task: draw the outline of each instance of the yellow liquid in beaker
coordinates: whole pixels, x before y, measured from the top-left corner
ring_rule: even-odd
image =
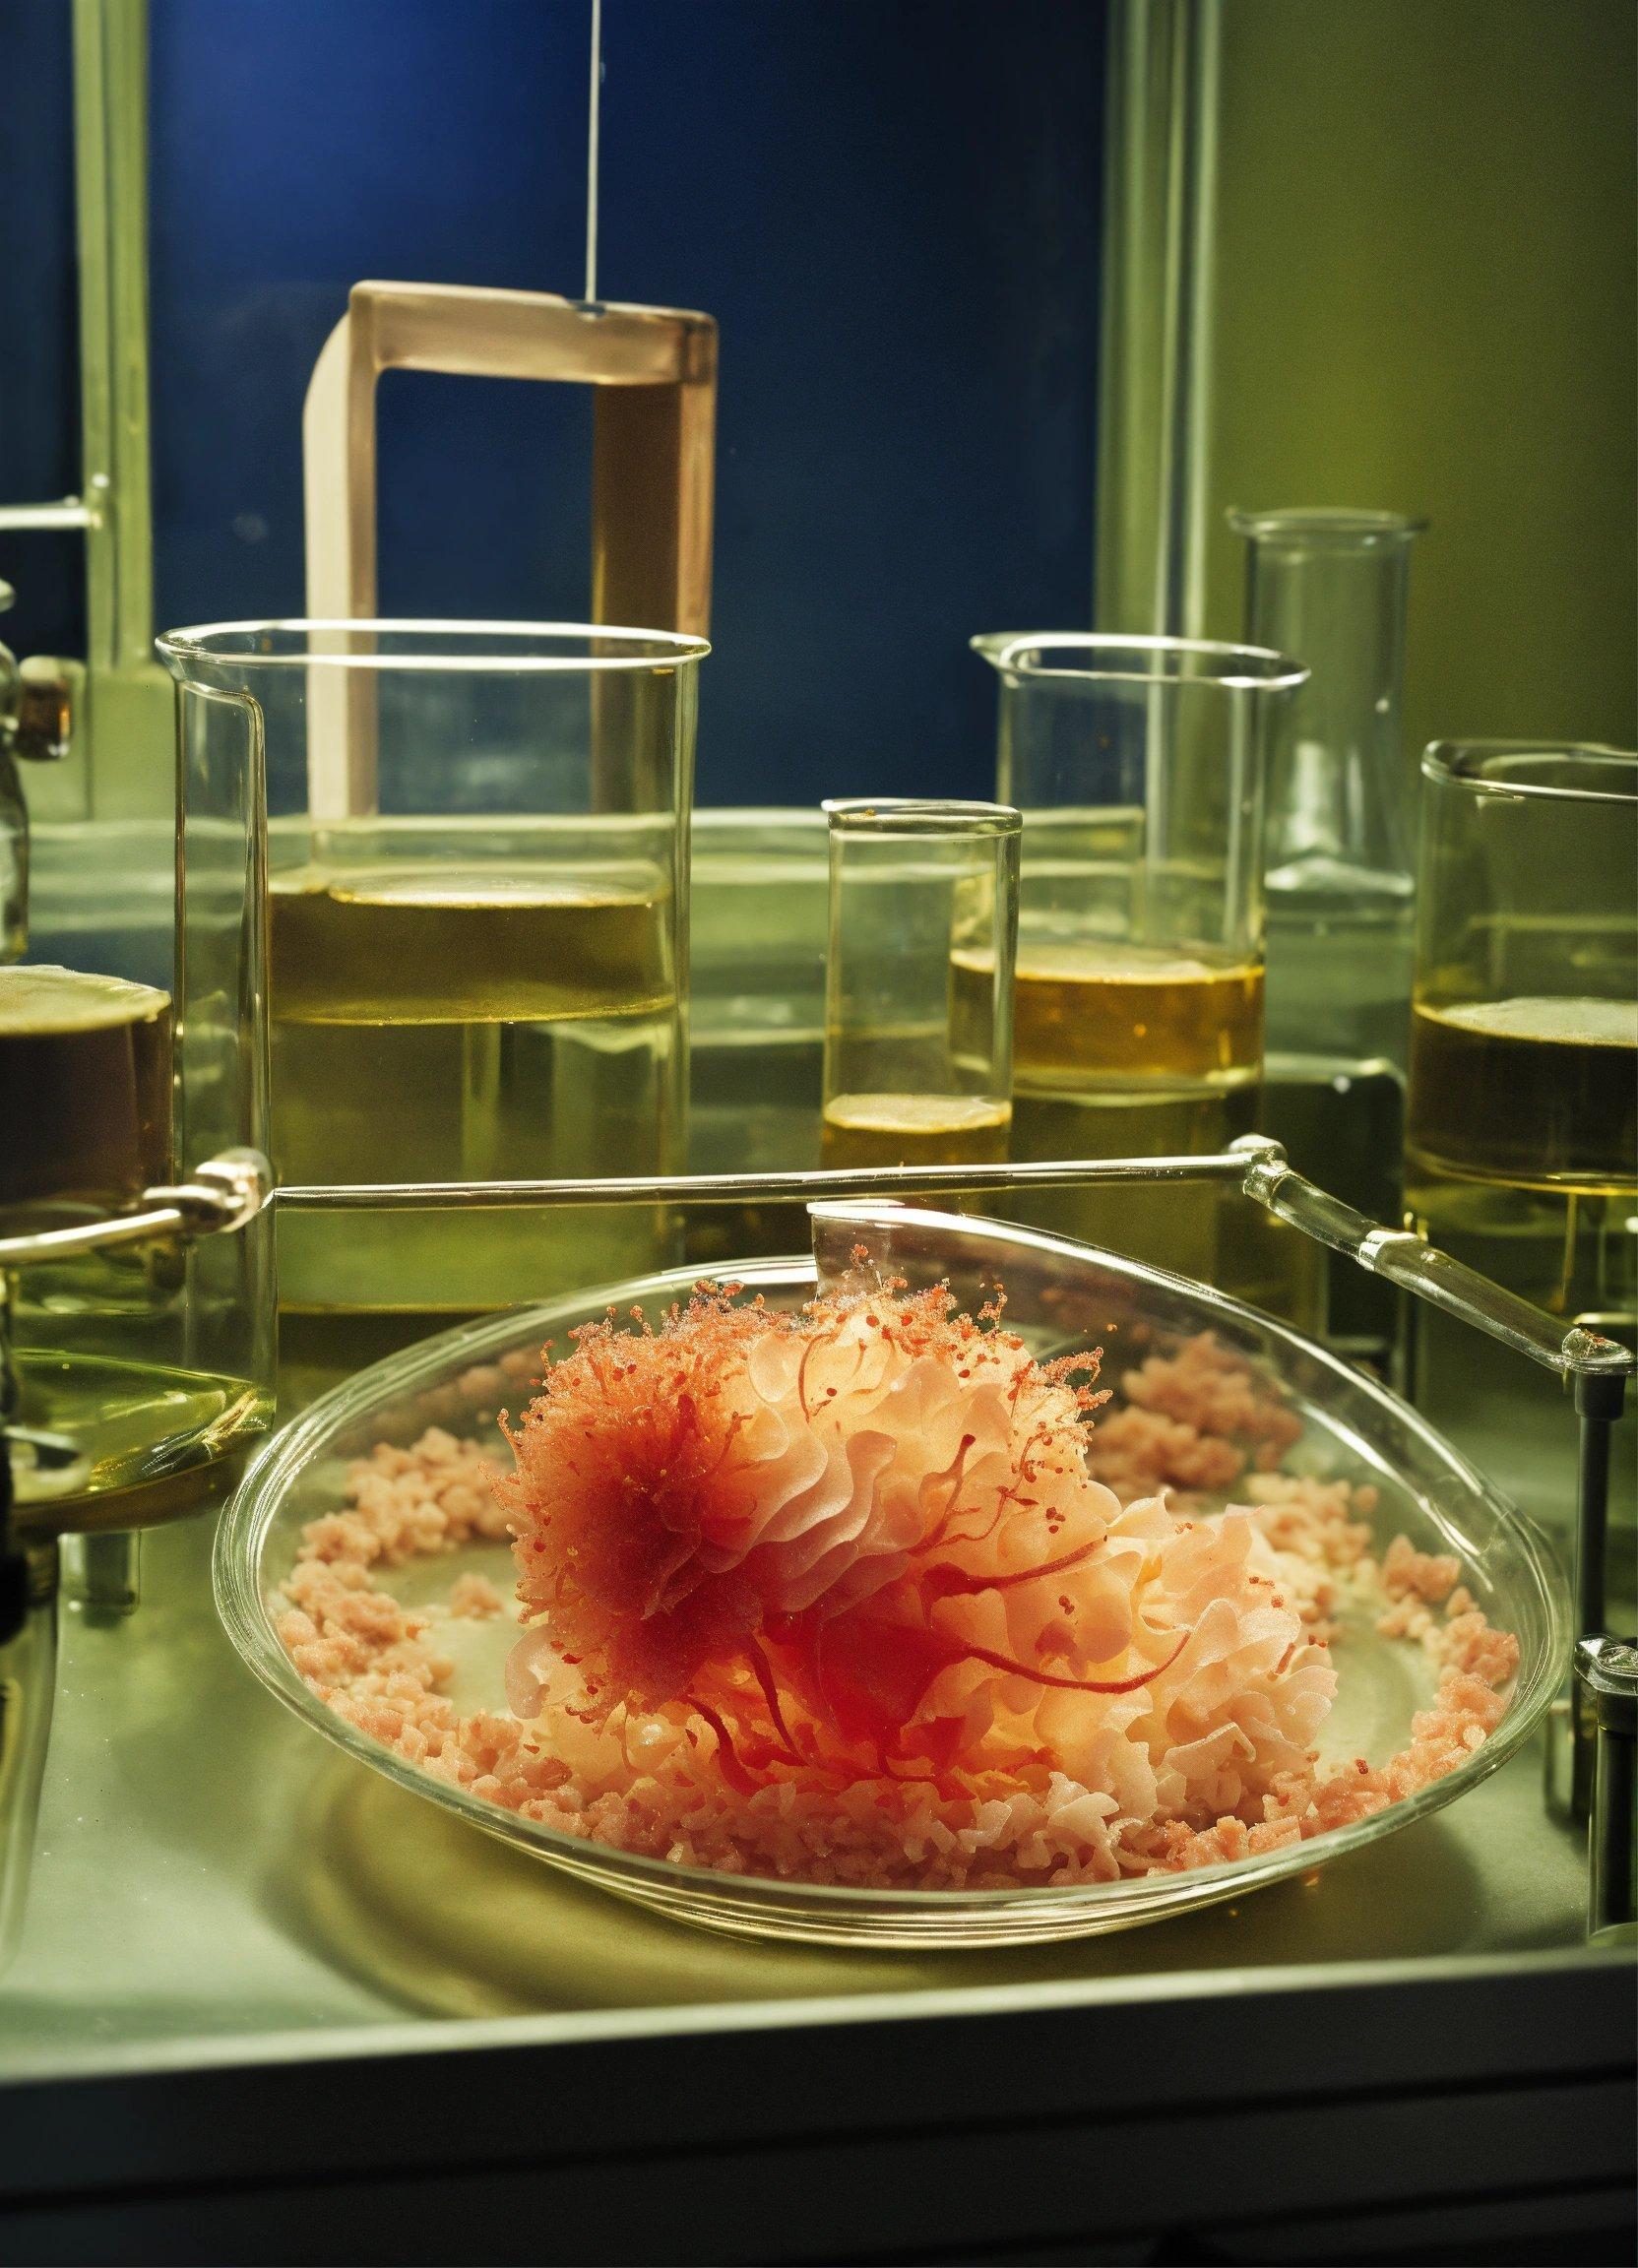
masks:
[[[1012,1112],[1009,1103],[988,1098],[899,1093],[838,1095],[825,1105],[822,1127],[822,1164],[830,1169],[900,1166],[932,1166],[1001,1163],[1006,1159]]]
[[[1612,1192],[1638,1181],[1638,1000],[1522,997],[1500,1001],[1413,1010],[1408,1143],[1422,1159],[1464,1173],[1543,1190],[1563,1187]]]
[[[282,1183],[451,1182],[652,1173],[677,1169],[681,1134],[675,1105],[676,977],[669,953],[669,908],[653,869],[578,874],[526,863],[496,871],[452,865],[305,868],[274,878],[270,914],[273,1143]],[[405,1337],[483,1308],[534,1299],[661,1264],[666,1241],[654,1208],[485,1211],[454,1205],[434,1212],[290,1212],[279,1225],[282,1354],[322,1371],[346,1367],[346,1314],[401,1318]],[[364,1332],[372,1351],[382,1336],[380,1321]]]
[[[156,1362],[28,1348],[15,1356],[21,1391],[19,1420],[27,1425],[70,1440],[90,1471],[68,1496],[59,1496],[45,1473],[35,1478],[27,1448],[13,1460],[21,1523],[26,1529],[62,1527],[85,1533],[147,1525],[191,1510],[205,1499],[223,1465],[272,1416],[272,1394],[240,1378],[172,1368]]]

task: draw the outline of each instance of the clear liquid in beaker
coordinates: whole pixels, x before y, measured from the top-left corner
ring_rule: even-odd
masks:
[[[580,871],[524,861],[512,866],[314,863],[275,877],[270,909],[273,1142],[282,1182],[313,1184],[481,1181],[653,1173],[674,1169],[677,1006],[669,907],[658,870],[632,863]],[[485,1307],[544,1297],[563,1288],[654,1264],[664,1255],[654,1210],[449,1209],[413,1212],[293,1211],[280,1226],[282,1351],[300,1362],[304,1344],[335,1339],[343,1311],[401,1317],[408,1332]]]

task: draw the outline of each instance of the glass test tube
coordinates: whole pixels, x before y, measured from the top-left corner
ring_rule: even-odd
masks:
[[[831,1167],[999,1163],[1008,1156],[1012,1108],[1012,1030],[1021,817],[1008,806],[979,802],[851,799],[827,801],[830,857],[822,1159]]]
[[[1435,1242],[1562,1321],[1631,1343],[1638,1324],[1638,755],[1597,747],[1489,742],[1434,745],[1427,750],[1408,1102],[1407,1213]],[[1419,1404],[1476,1461],[1502,1476],[1524,1508],[1565,1532],[1574,1506],[1573,1421],[1556,1380],[1505,1361],[1473,1334],[1431,1310],[1418,1314],[1414,1379]],[[1612,1531],[1628,1537],[1638,1480],[1638,1425],[1617,1427],[1611,1502]]]

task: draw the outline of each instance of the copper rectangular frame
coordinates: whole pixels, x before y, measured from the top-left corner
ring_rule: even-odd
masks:
[[[592,621],[704,634],[708,625],[712,562],[717,356],[716,321],[695,311],[572,301],[552,294],[450,285],[360,282],[314,366],[303,413],[307,612],[317,622],[368,621],[377,615],[376,385],[388,368],[589,384],[597,389],[594,408]],[[309,809],[315,820],[363,815],[376,808],[376,768],[369,673],[314,670],[309,737]],[[351,679],[352,699],[343,698],[337,676]]]

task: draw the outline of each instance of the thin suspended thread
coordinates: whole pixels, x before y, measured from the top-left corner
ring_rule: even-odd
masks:
[[[586,257],[584,298],[589,303],[597,300],[598,196],[598,158],[601,65],[600,42],[601,0],[591,0],[591,47],[589,108]]]

